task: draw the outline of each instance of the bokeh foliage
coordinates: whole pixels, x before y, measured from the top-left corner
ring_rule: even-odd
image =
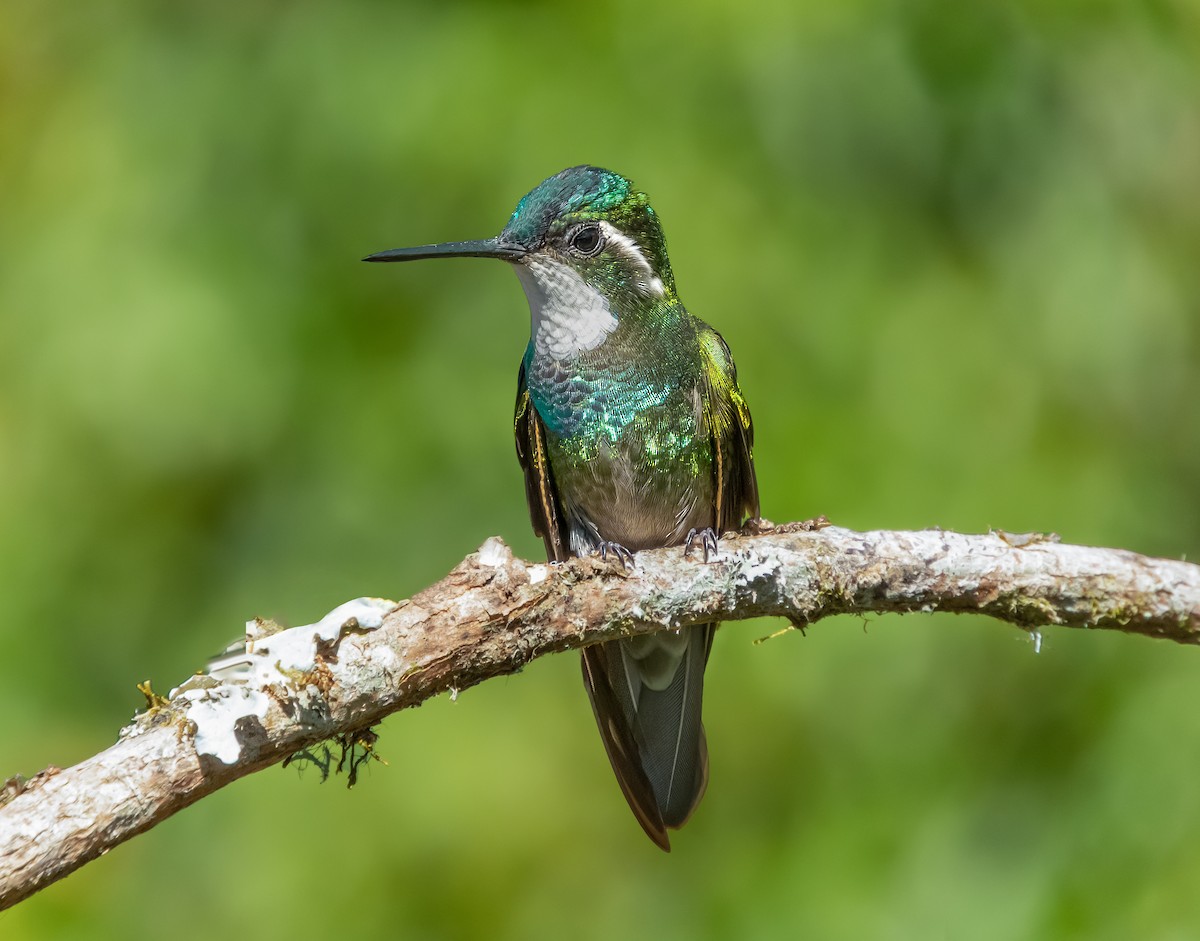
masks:
[[[535,557],[508,427],[527,315],[518,284],[500,264],[464,261],[376,269],[356,259],[394,245],[492,235],[524,192],[557,169],[584,161],[614,167],[647,188],[664,221],[682,298],[731,342],[756,422],[763,512],[777,520],[823,514],[849,527],[1056,530],[1067,540],[1200,558],[1200,12],[1195,3],[1046,0],[545,4],[5,2],[0,21],[0,776],[75,762],[102,748],[139,704],[135,681],[176,684],[257,614],[303,624],[354,595],[408,596],[495,532]],[[208,799],[1,917],[5,938],[249,937],[580,938],[1186,938],[1200,926],[1200,715],[1195,652],[1133,638],[1049,631],[1037,656],[1027,636],[982,620],[915,617],[832,621],[756,647],[773,623],[724,629],[709,668],[710,794],[668,858],[649,845],[628,813],[605,763],[572,655],[385,722],[379,766],[354,790],[273,769]]]

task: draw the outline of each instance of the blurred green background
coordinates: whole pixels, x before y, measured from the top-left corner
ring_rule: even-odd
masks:
[[[467,261],[383,268],[358,263],[374,249],[497,233],[520,195],[560,168],[587,161],[621,170],[649,192],[664,222],[683,300],[730,341],[756,421],[763,513],[778,521],[823,514],[849,527],[1055,530],[1067,541],[1200,558],[1200,9],[1195,2],[985,2],[461,4],[252,2],[59,4],[6,0],[0,21],[0,777],[78,761],[105,747],[141,702],[135,681],[171,688],[258,615],[304,624],[356,595],[409,596],[495,533],[536,558],[509,427],[528,314],[518,283],[501,264]],[[229,787],[3,915],[4,938],[252,937],[573,938],[1194,938],[1200,929],[1200,661],[1193,650],[1118,635],[1049,631],[1038,656],[1028,636],[980,618],[843,618],[754,647],[777,623],[727,626],[708,669],[709,796],[667,857],[641,835],[608,770],[572,654],[391,719],[380,728],[383,757],[357,789],[276,768]]]

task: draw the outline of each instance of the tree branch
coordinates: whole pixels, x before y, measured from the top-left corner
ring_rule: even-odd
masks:
[[[148,696],[152,707],[122,731],[115,746],[67,770],[48,769],[29,781],[11,778],[0,795],[0,909],[20,900],[232,781],[341,734],[362,743],[361,733],[389,714],[448,690],[465,689],[493,676],[514,673],[536,657],[616,637],[710,621],[775,616],[801,626],[838,613],[944,611],[983,613],[1031,631],[1048,625],[1111,629],[1188,643],[1200,643],[1200,566],[1113,550],[1058,544],[1054,537],[997,533],[972,536],[940,531],[859,533],[843,529],[760,524],[758,533],[722,539],[720,556],[708,565],[684,557],[679,548],[638,553],[635,573],[587,558],[556,566],[517,560],[499,539],[490,539],[439,582],[404,602],[361,599],[341,606],[317,624],[285,630],[260,620],[249,623],[245,645],[173,691],[169,700]]]

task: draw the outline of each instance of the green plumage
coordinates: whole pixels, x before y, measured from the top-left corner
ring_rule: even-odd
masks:
[[[531,337],[519,371],[514,430],[533,526],[553,561],[600,551],[628,561],[634,551],[701,541],[706,555],[718,535],[759,511],[752,452],[753,429],[728,348],[717,332],[687,312],[678,298],[660,224],[646,196],[617,174],[594,167],[575,167],[546,180],[522,199],[498,239],[393,250],[369,258],[380,261],[468,255],[501,258],[513,264],[531,305]],[[682,826],[698,804],[707,783],[708,761],[701,716],[703,676],[716,625],[709,624],[600,644],[583,651],[584,678],[601,735],[620,786],[642,827],[661,848],[670,849],[666,828]]]
[[[543,427],[545,446],[559,501],[576,517],[577,531],[587,519],[598,531],[596,541],[616,542],[634,551],[682,542],[689,530],[739,525],[745,512],[757,512],[757,502],[746,500],[745,483],[753,484],[749,415],[738,391],[732,361],[720,336],[674,302],[670,317],[622,314],[617,329],[599,348],[579,354],[567,373],[553,360],[535,357],[532,343],[522,364],[518,394],[528,396]],[[723,456],[725,477],[736,471],[734,484],[724,480],[724,505],[718,514],[716,464]],[[577,532],[573,542],[569,528],[561,542],[579,554],[587,533]]]

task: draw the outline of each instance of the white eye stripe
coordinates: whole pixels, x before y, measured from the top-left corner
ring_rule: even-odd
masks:
[[[635,241],[627,236],[611,224],[602,220],[599,224],[607,242],[615,247],[624,255],[644,270],[650,276],[654,275],[653,268]]]
[[[634,263],[641,271],[642,276],[638,278],[638,286],[643,296],[652,294],[660,296],[664,293],[663,283],[637,243],[618,229],[606,221],[600,221],[599,225],[607,243],[613,246],[625,257]]]

